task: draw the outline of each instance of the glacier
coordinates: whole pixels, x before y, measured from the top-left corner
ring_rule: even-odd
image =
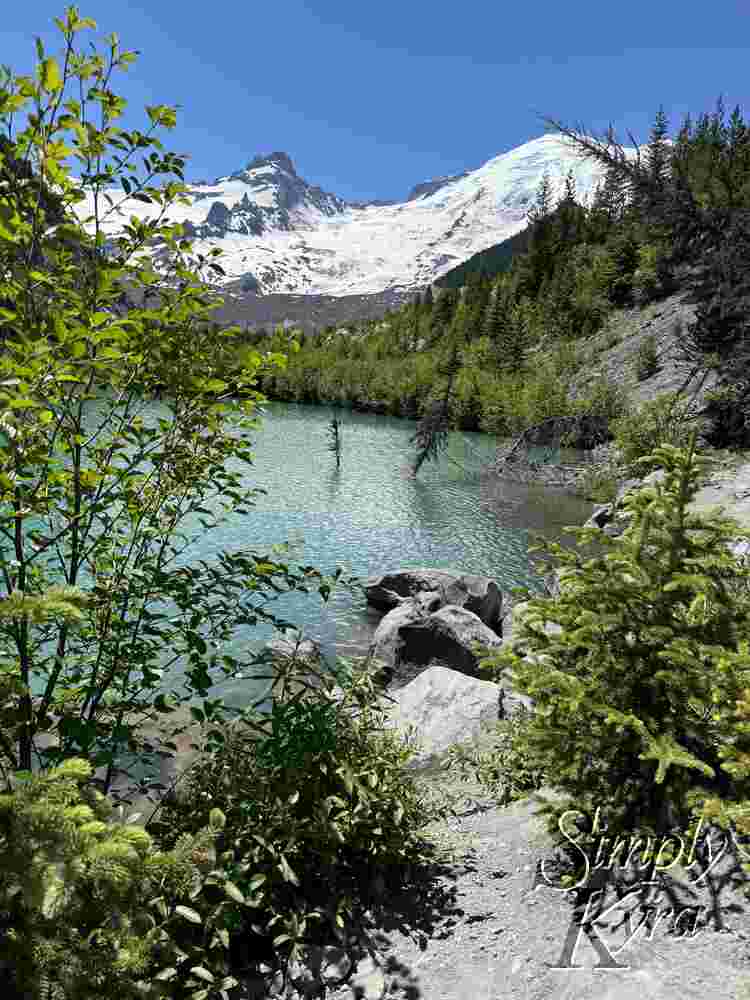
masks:
[[[568,171],[573,171],[579,200],[589,199],[603,176],[603,166],[582,156],[566,137],[555,133],[542,136],[493,158],[474,171],[417,185],[405,201],[395,203],[351,204],[302,180],[286,152],[256,157],[243,169],[208,183],[188,184],[187,204],[171,206],[169,220],[184,223],[200,254],[220,247],[226,284],[245,278],[259,294],[280,293],[299,295],[370,295],[386,291],[405,293],[421,289],[469,257],[516,234],[523,228],[544,172],[549,174],[554,199],[561,194]],[[128,217],[148,218],[157,208],[124,196],[121,191],[109,191],[118,207],[105,221],[104,230],[113,235]],[[82,210],[91,212],[91,204],[82,203]]]

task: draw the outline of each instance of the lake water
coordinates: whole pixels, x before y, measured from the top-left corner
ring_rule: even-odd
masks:
[[[292,541],[295,560],[330,574],[338,565],[363,578],[399,568],[429,567],[488,575],[503,589],[541,586],[529,555],[530,530],[560,540],[564,526],[582,524],[594,505],[555,489],[504,482],[479,472],[494,458],[498,444],[496,437],[476,432],[452,432],[440,461],[424,463],[415,479],[407,472],[416,450],[408,441],[416,429],[416,421],[338,409],[342,449],[340,469],[328,447],[327,427],[334,410],[314,405],[271,402],[263,404],[263,424],[254,437],[255,462],[246,475],[250,485],[266,488],[249,514],[234,518],[193,546],[185,557],[211,560],[222,549],[266,549],[277,542]],[[365,599],[342,588],[324,602],[317,592],[285,595],[268,606],[275,614],[295,623],[307,636],[320,642],[324,657],[364,655],[381,615],[366,606]],[[257,683],[245,681],[220,688],[229,702],[239,707],[258,696]],[[235,647],[260,650],[275,634],[271,626],[261,625],[238,637]]]

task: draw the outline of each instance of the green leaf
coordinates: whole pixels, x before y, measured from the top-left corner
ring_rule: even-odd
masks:
[[[228,896],[237,902],[244,905],[246,903],[246,899],[242,891],[233,883],[228,881],[224,883],[224,890]]]
[[[289,882],[295,885],[299,885],[299,880],[295,873],[283,855],[281,855],[278,868],[285,881]]]
[[[181,905],[177,905],[175,908],[175,912],[189,921],[196,924],[202,923],[202,919],[199,913],[191,908]]]
[[[197,977],[207,982],[214,983],[214,977],[212,973],[204,967],[200,966],[195,966],[190,968],[190,972]]]
[[[43,89],[50,93],[58,92],[62,87],[62,79],[59,66],[56,60],[50,56],[42,60],[38,69],[40,82]]]

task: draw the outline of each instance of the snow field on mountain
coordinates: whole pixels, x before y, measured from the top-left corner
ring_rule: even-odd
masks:
[[[258,280],[262,292],[341,295],[378,293],[387,289],[409,290],[423,287],[469,257],[521,231],[545,170],[549,173],[555,198],[561,193],[568,170],[573,169],[579,200],[590,197],[603,174],[601,166],[581,158],[560,135],[546,135],[498,156],[465,176],[448,180],[431,194],[393,205],[358,207],[346,204],[300,179],[285,154],[273,154],[266,162],[260,157],[244,170],[215,182],[191,186],[188,205],[175,205],[169,219],[189,223],[196,229],[196,249],[202,253],[219,246],[225,253],[220,260],[228,282],[250,274]],[[156,209],[112,191],[125,216],[151,217]],[[123,224],[111,214],[103,227],[112,234]],[[248,219],[264,228],[260,235],[239,231],[248,227]],[[218,202],[227,210],[216,223],[218,209],[206,223],[213,204]]]

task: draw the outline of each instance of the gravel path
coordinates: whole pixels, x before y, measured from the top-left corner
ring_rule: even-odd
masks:
[[[629,933],[623,922],[628,903],[617,904],[609,917],[609,928],[597,931],[606,947],[627,970],[595,969],[601,955],[582,933],[572,955],[564,959],[564,947],[575,909],[564,893],[540,883],[536,867],[541,858],[553,859],[548,839],[535,815],[535,804],[527,800],[501,810],[480,802],[472,813],[440,824],[441,839],[463,847],[464,857],[442,870],[420,891],[391,897],[377,923],[375,960],[368,960],[350,986],[331,995],[336,1000],[395,998],[402,1000],[548,1000],[679,1000],[706,997],[737,1000],[750,993],[750,903],[731,881],[732,864],[723,865],[721,880],[711,880],[718,902],[707,889],[690,895],[704,903],[692,934],[680,937],[670,932],[668,918],[658,922],[650,934],[645,925],[633,934],[641,918],[634,912]],[[657,902],[662,909],[670,905],[662,893]]]

